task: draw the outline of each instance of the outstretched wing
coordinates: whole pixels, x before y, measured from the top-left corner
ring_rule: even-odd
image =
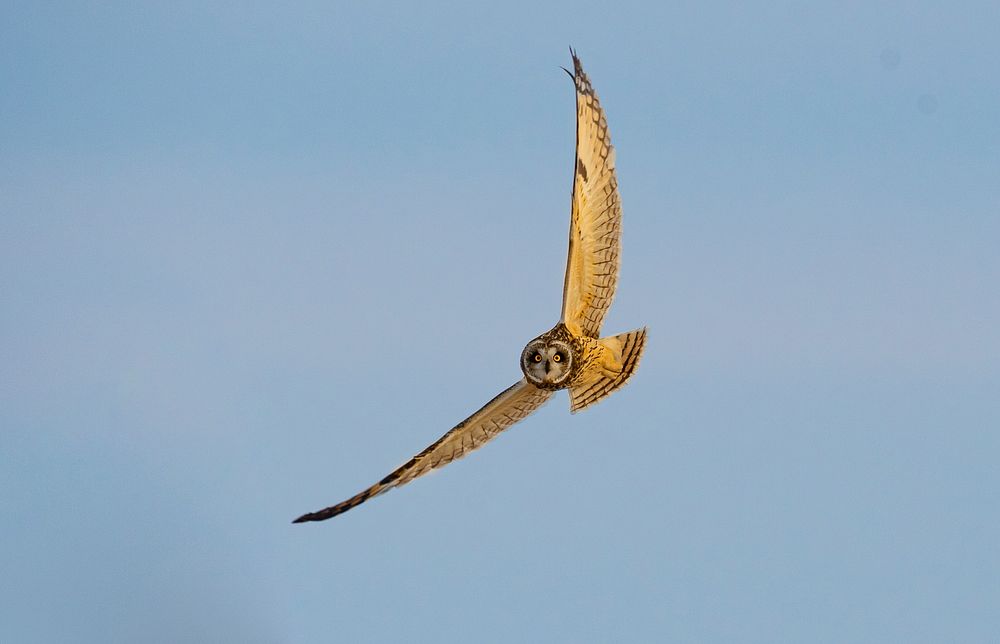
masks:
[[[621,225],[621,210],[615,168],[615,154],[611,143],[605,114],[576,54],[571,50],[574,66],[573,78],[575,83],[577,115],[576,148],[567,269],[564,284],[562,320],[571,330],[593,337],[599,337],[604,318],[612,302],[618,278]]]
[[[325,520],[347,511],[382,493],[405,484],[437,468],[442,467],[476,449],[537,409],[551,397],[553,392],[537,388],[523,379],[493,399],[434,443],[374,485],[345,501],[333,506],[299,517],[294,523]]]

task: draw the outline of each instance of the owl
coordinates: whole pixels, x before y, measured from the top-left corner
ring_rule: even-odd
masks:
[[[616,290],[620,261],[621,211],[615,168],[615,151],[611,144],[605,113],[576,53],[571,49],[574,71],[565,70],[573,80],[576,92],[576,150],[572,191],[568,254],[560,320],[553,328],[527,343],[519,358],[523,377],[421,452],[370,487],[343,502],[297,518],[294,523],[322,521],[343,513],[374,497],[401,486],[476,449],[539,408],[560,389],[568,390],[572,414],[598,402],[622,386],[634,374],[646,343],[646,328],[601,338],[600,331]]]

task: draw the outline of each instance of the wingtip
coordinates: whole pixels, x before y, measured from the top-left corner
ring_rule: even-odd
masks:
[[[321,521],[326,519],[334,515],[327,515],[321,511],[319,512],[312,512],[304,514],[292,521],[293,524]]]
[[[582,73],[582,64],[580,59],[575,49],[571,45],[570,50],[571,55],[574,65],[574,69],[577,77]]]

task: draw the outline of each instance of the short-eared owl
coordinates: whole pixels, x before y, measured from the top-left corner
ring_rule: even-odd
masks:
[[[565,276],[561,318],[554,328],[530,341],[521,353],[520,364],[524,377],[378,483],[339,504],[299,517],[295,522],[321,521],[350,510],[368,500],[445,465],[473,451],[537,409],[559,389],[568,389],[572,413],[599,401],[623,385],[636,369],[646,341],[646,328],[612,336],[600,337],[601,327],[615,292],[619,270],[621,211],[615,171],[615,158],[604,111],[575,53],[571,50],[575,70],[570,73],[576,88],[576,155],[572,195],[568,258]]]

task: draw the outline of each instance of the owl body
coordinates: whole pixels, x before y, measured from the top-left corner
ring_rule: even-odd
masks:
[[[529,342],[522,351],[521,368],[528,383],[547,391],[569,389],[572,414],[602,399],[623,385],[636,369],[647,338],[645,328],[614,336],[597,338],[574,332],[564,322],[559,322],[552,329]]]

